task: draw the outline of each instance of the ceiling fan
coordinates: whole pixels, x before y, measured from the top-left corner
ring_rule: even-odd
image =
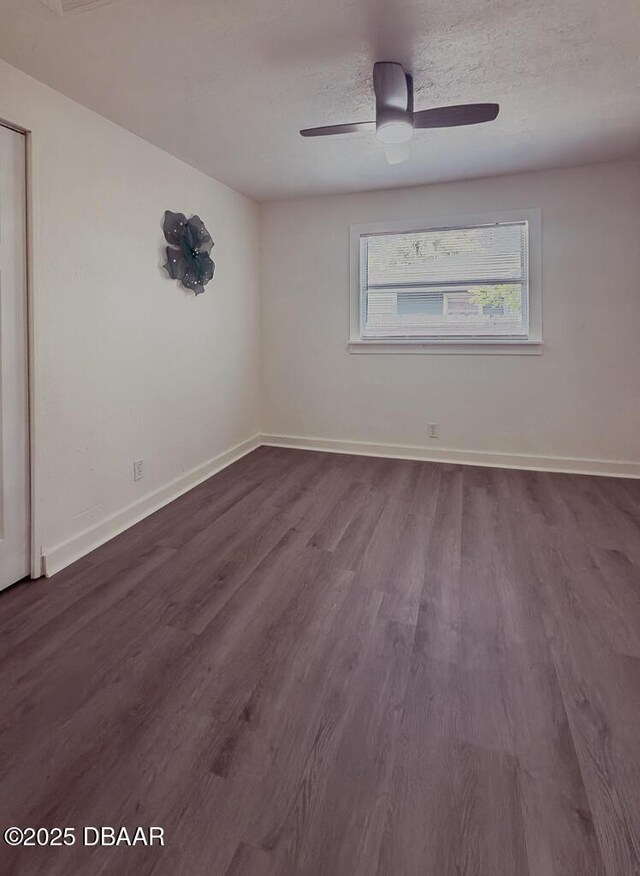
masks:
[[[387,147],[387,157],[390,163],[395,163],[408,157],[407,145],[416,129],[436,128],[471,125],[495,120],[499,112],[499,105],[494,103],[455,105],[413,112],[413,78],[405,72],[402,64],[395,62],[376,62],[373,71],[373,82],[376,101],[376,121],[359,122],[305,129],[299,132],[304,137],[311,137],[353,133],[368,130],[375,130],[376,138]]]

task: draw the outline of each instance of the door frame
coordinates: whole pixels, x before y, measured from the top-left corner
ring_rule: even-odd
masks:
[[[39,407],[37,320],[37,297],[39,286],[39,273],[36,256],[38,249],[38,236],[37,207],[38,203],[37,174],[37,138],[29,127],[0,117],[0,125],[25,136],[26,246],[26,294],[28,415],[27,419],[29,458],[30,577],[34,579],[43,576],[41,541],[41,527],[39,497],[39,461],[37,437],[37,414]]]

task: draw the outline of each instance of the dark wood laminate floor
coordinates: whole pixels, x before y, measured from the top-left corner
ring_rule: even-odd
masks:
[[[0,595],[2,699],[0,705],[0,824],[5,826],[159,825],[165,828],[165,848],[0,849],[0,873],[78,876],[434,876],[638,876],[640,872],[640,481],[464,467],[261,448],[55,577],[18,586]]]

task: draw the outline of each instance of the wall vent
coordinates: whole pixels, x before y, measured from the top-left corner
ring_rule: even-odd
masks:
[[[63,15],[74,12],[87,11],[94,8],[102,6],[110,5],[114,0],[41,0],[44,4],[58,14]]]

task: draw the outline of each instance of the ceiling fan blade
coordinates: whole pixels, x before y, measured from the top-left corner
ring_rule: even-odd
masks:
[[[498,104],[474,104],[458,105],[436,108],[417,112],[413,114],[413,126],[417,129],[448,127],[470,125],[492,121],[497,117],[500,109]]]
[[[403,66],[396,62],[376,62],[374,66],[373,75],[374,88],[378,113],[387,109],[395,109],[407,111],[409,104],[409,94],[407,78]]]
[[[368,130],[375,130],[376,125],[374,121],[369,121],[365,122],[351,123],[346,124],[326,126],[301,130],[300,133],[303,137],[314,137],[338,134],[345,134]]]

